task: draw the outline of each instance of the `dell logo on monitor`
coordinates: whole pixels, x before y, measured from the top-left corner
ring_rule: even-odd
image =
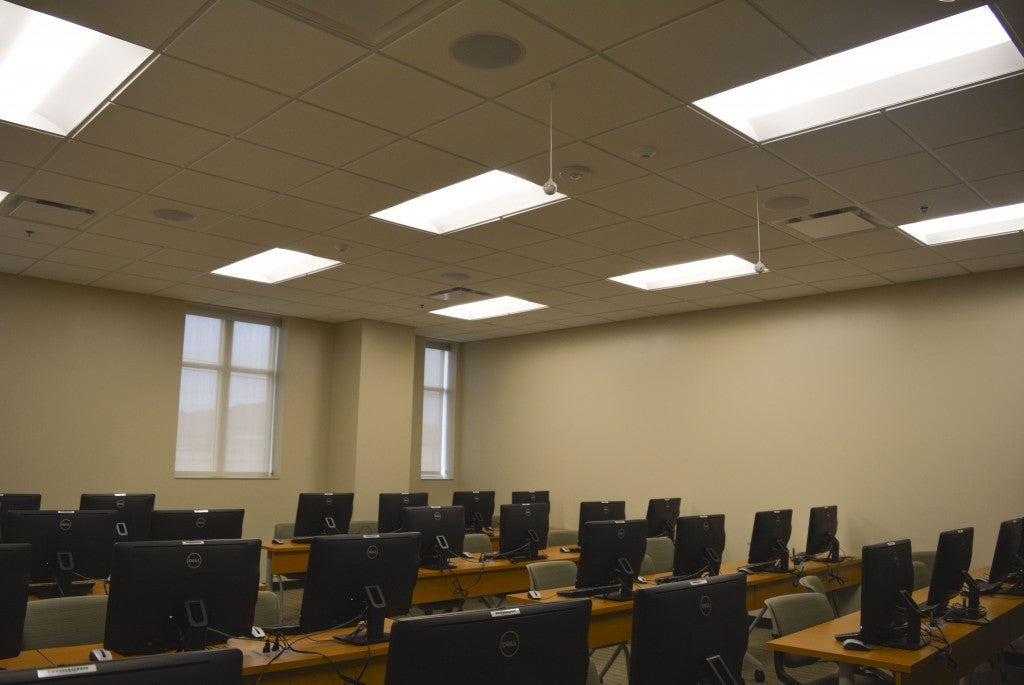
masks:
[[[499,641],[499,649],[503,657],[510,658],[516,655],[520,646],[520,639],[517,633],[513,630],[509,630],[502,635]]]
[[[410,502],[410,498],[407,496],[403,496],[402,499],[403,504],[409,504]]]
[[[620,527],[617,532],[617,538],[622,541],[625,537],[626,533],[625,534],[625,529]]]
[[[702,615],[706,617],[711,615],[712,609],[712,603],[710,597],[706,595],[700,597],[699,604],[699,608]]]
[[[442,517],[440,511],[436,511],[434,512],[433,513],[433,519],[436,521],[440,521]]]
[[[206,523],[205,517],[199,517],[195,519],[195,527],[201,529],[205,527]]]
[[[524,513],[525,517],[531,517],[532,515],[532,509],[528,506],[524,508]]]
[[[116,500],[115,505],[117,509],[124,509],[125,505],[125,500],[121,499],[117,499],[119,500]]]
[[[379,554],[379,550],[378,546],[374,545],[370,545],[366,550],[366,554],[367,558],[373,560],[377,558]]]
[[[604,505],[602,508],[602,513],[606,515],[609,514],[609,509],[608,505]]]
[[[333,501],[331,497],[326,497],[325,500],[325,504],[329,506],[331,505]]]
[[[66,518],[60,520],[58,526],[60,531],[69,531],[72,527],[72,521]]]
[[[199,553],[193,552],[187,555],[186,560],[186,566],[190,569],[197,569],[201,566],[203,561],[202,557]]]

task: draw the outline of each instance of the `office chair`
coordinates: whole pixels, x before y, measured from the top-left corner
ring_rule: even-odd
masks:
[[[22,649],[27,651],[55,647],[98,644],[103,642],[107,603],[107,595],[84,595],[80,596],[59,597],[28,602],[24,624]]]
[[[929,587],[931,578],[931,570],[923,561],[915,560],[912,562],[914,578],[913,583],[913,589],[915,590]]]
[[[348,529],[349,534],[358,534],[362,535],[375,534],[377,533],[377,520],[351,520]]]
[[[253,621],[254,626],[264,627],[265,626],[278,626],[283,624],[282,611],[276,593],[269,590],[260,590],[257,595],[257,599]]]
[[[673,571],[675,548],[673,540],[667,537],[661,536],[647,538],[646,554],[651,558],[652,570],[642,571],[645,575],[650,573],[669,572]]]
[[[541,561],[527,564],[527,569],[530,581],[530,590],[547,590],[572,586],[576,583],[577,567],[574,562],[566,560],[552,560],[550,561]]]
[[[576,546],[578,542],[578,531],[574,530],[549,530],[548,537],[548,546]]]

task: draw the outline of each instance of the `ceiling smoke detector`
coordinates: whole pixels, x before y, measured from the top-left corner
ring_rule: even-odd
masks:
[[[559,173],[559,177],[564,180],[570,182],[578,182],[586,180],[591,176],[591,168],[584,166],[568,166],[561,169]]]

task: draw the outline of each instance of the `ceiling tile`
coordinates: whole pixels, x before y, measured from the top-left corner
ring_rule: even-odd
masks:
[[[783,269],[817,263],[831,261],[835,258],[825,251],[811,245],[795,245],[763,251],[763,262],[771,269]]]
[[[92,286],[139,293],[151,294],[175,285],[175,282],[124,273],[116,272],[105,275],[93,282]]]
[[[138,109],[225,134],[238,133],[285,103],[286,99],[281,95],[163,55],[117,96],[115,103]]]
[[[459,264],[472,269],[476,269],[501,276],[510,276],[538,270],[547,266],[542,262],[506,252],[497,252],[461,262]]]
[[[295,195],[311,201],[330,205],[360,214],[370,214],[410,199],[414,196],[407,190],[344,171],[335,170],[291,191],[290,195]]]
[[[632,221],[614,224],[574,234],[573,240],[588,244],[611,252],[633,250],[676,240],[677,236],[657,229],[641,222]]]
[[[520,225],[512,224],[506,221],[495,221],[460,231],[456,234],[460,240],[496,250],[505,250],[552,239],[552,235],[543,231]]]
[[[850,260],[872,272],[887,272],[940,264],[947,261],[937,252],[921,247],[912,249],[875,254],[857,258]]]
[[[180,166],[186,165],[228,140],[223,136],[194,126],[111,103],[78,134],[77,140]]]
[[[896,283],[902,283],[937,278],[943,278],[964,275],[970,272],[966,269],[951,263],[933,265],[888,271],[881,273],[885,278]]]
[[[244,0],[219,0],[172,42],[165,52],[182,59],[276,91],[294,96],[335,72],[339,68],[366,53],[365,49],[286,15]]]
[[[642,218],[701,203],[705,197],[656,175],[650,175],[621,183],[615,186],[586,193],[579,197],[587,202],[631,218]]]
[[[936,153],[940,159],[949,165],[955,173],[968,180],[978,180],[1024,170],[1024,128],[1013,131],[938,149]]]
[[[171,3],[141,4],[133,2],[115,2],[83,3],[76,0],[19,0],[18,4],[49,14],[144,47],[156,49],[196,12],[203,6],[205,0],[177,0]]]
[[[235,216],[215,225],[208,229],[208,233],[267,247],[280,247],[300,240],[308,236],[308,232],[297,229],[244,217]]]
[[[470,108],[481,101],[478,97],[385,57],[373,55],[340,73],[303,96],[306,101],[391,131],[407,134],[436,123],[442,119]]]
[[[989,202],[994,206],[999,206],[1024,202],[1024,171],[990,178],[972,183],[973,187]]]
[[[816,246],[844,259],[850,259],[875,254],[905,250],[916,246],[915,241],[903,232],[893,228],[882,228],[823,240],[815,241]]]
[[[243,211],[245,215],[279,224],[309,231],[322,232],[353,220],[358,215],[337,208],[286,195],[279,195],[260,205]]]
[[[546,152],[510,166],[506,171],[541,184],[549,175],[549,170],[553,170],[553,177],[557,184],[559,192],[571,197],[578,197],[587,192],[646,175],[645,169],[586,144],[576,143],[565,147],[556,149],[552,157]],[[568,173],[582,167],[585,172],[578,180]]]
[[[338,238],[340,242],[351,241],[384,249],[391,249],[395,247],[420,241],[429,236],[430,234],[394,224],[374,219],[367,218],[353,221],[326,232],[330,237]]]
[[[523,281],[550,288],[560,288],[569,285],[592,282],[592,276],[565,268],[549,267],[541,270],[524,273],[518,276]]]
[[[345,166],[346,170],[368,177],[383,180],[420,193],[430,192],[481,174],[487,171],[485,167],[426,145],[405,138]]]
[[[1019,231],[1015,233],[974,240],[935,246],[931,248],[934,252],[950,260],[961,261],[1004,254],[1013,254],[1019,252],[1024,252],[1024,232]]]
[[[987,208],[986,202],[969,186],[962,184],[917,192],[906,195],[874,201],[867,205],[868,211],[873,215],[888,221],[892,226],[896,226],[929,218],[947,216]]]
[[[722,254],[731,254],[738,255],[755,253],[757,246],[757,234],[755,225],[742,228],[705,235],[695,236],[693,242],[705,246]],[[761,225],[760,244],[764,250],[800,244],[800,240],[774,227]]]
[[[21,183],[28,178],[32,171],[31,167],[8,162],[0,161],[0,191],[9,192],[14,192]]]
[[[83,251],[105,254],[132,260],[142,259],[158,250],[157,246],[133,241],[90,233],[85,233],[77,236],[66,243],[67,247]]]
[[[130,204],[120,209],[118,214],[140,220],[147,223],[160,224],[174,230],[179,230],[189,234],[207,227],[226,218],[228,215],[224,212],[214,209],[150,195],[140,197]],[[188,212],[195,217],[192,221],[184,222],[175,222],[162,219],[154,215],[154,211],[168,208]]]
[[[848,278],[868,274],[866,269],[850,262],[842,261],[832,261],[787,268],[774,268],[772,273],[778,273],[794,280],[809,283],[814,283],[837,278]]]
[[[687,240],[677,240],[672,242],[626,251],[624,255],[647,263],[647,268],[666,266],[719,256],[715,251],[697,243]]]
[[[584,230],[622,221],[622,216],[591,205],[585,202],[570,199],[565,201],[546,206],[505,220],[506,223],[523,225],[537,228],[555,235],[570,235]]]
[[[0,217],[0,236],[27,240],[33,243],[40,243],[51,246],[62,245],[82,234],[77,230],[53,225],[28,222],[6,217]]]
[[[152,195],[229,212],[238,212],[272,198],[272,193],[263,189],[219,177],[186,169],[153,189]]]
[[[40,171],[22,185],[18,193],[31,197],[93,210],[99,212],[108,212],[124,205],[137,196],[135,192],[91,181],[45,171]]]
[[[690,238],[724,231],[746,226],[751,226],[751,234],[756,238],[755,222],[747,215],[716,202],[706,202],[696,205],[646,218],[644,222],[652,224],[678,237]]]
[[[577,242],[583,234],[575,234],[572,240],[561,238],[539,242],[515,248],[508,251],[518,255],[552,264],[572,263],[578,261],[600,257],[607,254],[606,250],[593,246],[585,241]]]
[[[457,238],[450,236],[431,236],[416,242],[394,248],[398,252],[446,263],[462,261],[482,256],[491,252],[491,248],[476,244],[460,239],[462,235],[460,231]]]
[[[52,151],[62,142],[62,138],[41,132],[20,127],[0,120],[0,159],[13,163],[31,166],[35,166],[43,162]]]
[[[56,249],[53,245],[29,239],[21,239],[0,235],[0,253],[8,255],[26,258],[32,261],[44,258]]]
[[[929,154],[921,153],[866,165],[852,169],[822,176],[821,180],[841,193],[858,201],[866,202],[903,195],[918,191],[948,186],[958,180]]]
[[[104,270],[83,266],[46,261],[39,261],[21,272],[22,275],[36,278],[81,284],[89,284],[107,274]]]
[[[391,274],[406,274],[436,268],[441,265],[432,260],[412,255],[388,251],[380,251],[354,261],[357,265],[366,268],[387,272]]]
[[[719,198],[733,196],[759,188],[763,189],[796,181],[804,177],[802,172],[759,148],[749,147],[665,171],[663,175],[695,191],[713,198]]]
[[[882,286],[891,285],[890,281],[881,276],[871,274],[862,276],[824,280],[816,283],[815,286],[829,292],[836,292]]]
[[[394,41],[383,50],[386,54],[445,80],[491,98],[587,56],[588,52],[585,48],[525,14],[497,0],[475,0],[471,3],[459,3]],[[477,34],[496,34],[514,40],[522,47],[521,59],[509,66],[493,69],[466,66],[453,58],[452,47],[461,37]]]
[[[60,247],[46,256],[47,261],[86,267],[108,271],[113,271],[133,261],[127,258],[65,247]]]
[[[225,178],[263,188],[279,191],[284,191],[305,183],[330,171],[330,167],[291,155],[286,154],[238,140],[232,140],[192,165],[194,169]]]
[[[177,170],[175,166],[72,140],[68,140],[43,166],[50,171],[136,191],[148,190],[170,176]]]

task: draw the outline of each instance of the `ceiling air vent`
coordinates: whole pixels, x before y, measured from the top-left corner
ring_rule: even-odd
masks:
[[[796,232],[812,240],[824,239],[877,228],[877,224],[868,214],[855,207],[848,207],[840,209],[826,211],[788,220],[786,226]]]
[[[70,228],[78,228],[87,221],[95,214],[94,210],[79,207],[57,202],[24,196],[16,197],[7,215],[13,218],[38,223],[42,223]]]
[[[471,302],[486,298],[492,297],[491,294],[463,287],[455,287],[429,294],[430,298],[454,304],[458,304]]]

